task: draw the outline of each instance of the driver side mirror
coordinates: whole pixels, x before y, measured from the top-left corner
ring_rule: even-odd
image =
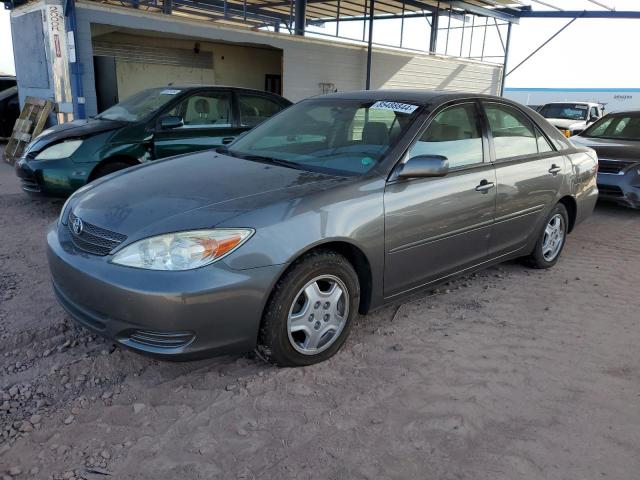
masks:
[[[402,164],[398,173],[398,178],[417,178],[440,177],[447,175],[449,168],[449,163],[447,157],[436,155],[419,155],[409,159],[403,164]]]
[[[167,116],[160,119],[160,126],[162,130],[173,129],[178,128],[183,126],[184,124],[182,117],[178,116]]]
[[[590,116],[589,121],[588,119],[588,123],[593,123],[597,121],[598,119],[599,121],[599,117],[595,116]]]

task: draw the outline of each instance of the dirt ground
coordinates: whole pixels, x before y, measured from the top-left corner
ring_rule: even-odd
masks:
[[[63,202],[29,197],[21,192],[11,167],[0,162],[0,478],[87,479],[471,479],[475,480],[558,479],[640,479],[640,212],[604,205],[571,235],[560,263],[550,271],[531,271],[515,261],[457,281],[359,319],[343,350],[327,363],[302,369],[275,369],[250,356],[218,358],[190,363],[166,363],[115,347],[74,326],[53,298],[45,255],[45,232]]]

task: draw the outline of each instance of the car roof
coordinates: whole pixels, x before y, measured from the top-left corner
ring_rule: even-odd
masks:
[[[150,89],[161,89],[161,88],[185,91],[204,89],[217,89],[232,90],[242,92],[250,93],[273,96],[289,101],[289,100],[282,96],[275,93],[261,90],[242,87],[222,85],[204,84],[178,84],[172,85],[154,87],[150,87]]]
[[[555,102],[548,102],[543,105],[549,105],[560,104],[564,105],[569,104],[573,104],[594,105],[603,105],[596,102],[578,101],[559,101]]]
[[[626,115],[635,116],[640,115],[640,110],[623,110],[619,111],[615,110],[617,111],[612,111],[607,114],[610,115]]]
[[[425,105],[437,103],[444,103],[450,101],[461,99],[478,98],[503,101],[507,103],[514,103],[504,98],[483,94],[464,92],[456,92],[441,90],[396,89],[384,89],[380,90],[369,90],[334,93],[311,98],[320,98],[354,100],[384,101],[399,102],[411,102],[420,105]]]

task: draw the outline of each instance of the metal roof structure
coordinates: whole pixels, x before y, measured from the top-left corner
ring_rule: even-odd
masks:
[[[595,7],[591,10],[565,10],[559,6],[559,0],[183,0],[94,0],[106,5],[125,6],[152,13],[185,17],[248,28],[274,31],[282,34],[324,36],[312,27],[329,24],[335,27],[335,34],[327,35],[366,45],[367,52],[366,87],[370,88],[373,33],[376,22],[400,19],[400,45],[375,44],[402,48],[405,19],[424,17],[428,26],[424,36],[424,46],[420,50],[429,53],[503,64],[502,89],[506,77],[538,52],[575,21],[582,18],[640,19],[640,11],[618,11],[607,4],[614,0],[585,0]],[[507,70],[512,26],[524,18],[566,18],[570,21],[511,70]],[[362,26],[361,38],[340,37],[340,25],[346,22],[359,22]],[[62,0],[71,30],[75,36],[75,0]],[[498,40],[501,50],[498,56],[485,52],[488,31]],[[29,0],[2,0],[7,10],[26,3]]]

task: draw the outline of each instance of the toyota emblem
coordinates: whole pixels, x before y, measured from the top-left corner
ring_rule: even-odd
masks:
[[[72,226],[73,230],[73,231],[76,235],[80,235],[82,233],[83,229],[83,223],[81,219],[77,217],[73,220]]]

